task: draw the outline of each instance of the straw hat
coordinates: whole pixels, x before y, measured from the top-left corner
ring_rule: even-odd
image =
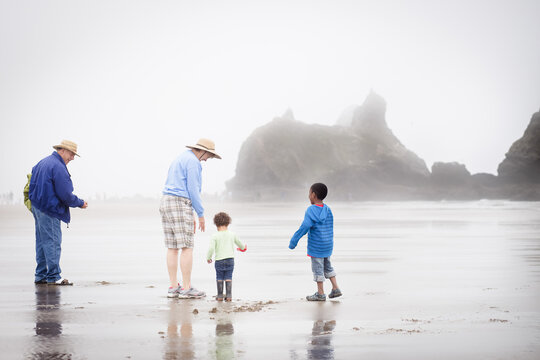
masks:
[[[215,144],[212,140],[203,138],[202,138],[200,139],[199,139],[196,145],[187,145],[186,147],[193,149],[197,149],[209,152],[214,155],[215,158],[221,159],[221,155],[220,157],[215,151]]]
[[[79,153],[78,155],[77,152],[77,144],[71,141],[67,140],[62,140],[61,144],[53,146],[53,147],[55,150],[64,149],[68,150],[74,153],[75,155],[80,157]]]

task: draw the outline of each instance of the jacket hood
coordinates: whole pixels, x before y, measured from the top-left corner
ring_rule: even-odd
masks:
[[[318,222],[320,222],[320,223],[325,221],[328,215],[328,208],[324,203],[322,209],[320,206],[314,205],[312,205],[319,209],[320,209],[320,211],[318,215]]]

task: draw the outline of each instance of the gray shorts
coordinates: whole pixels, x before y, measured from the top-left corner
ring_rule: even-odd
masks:
[[[163,195],[161,199],[159,210],[161,215],[163,229],[165,242],[165,246],[172,249],[193,248],[194,242],[194,218],[191,200],[181,197],[169,195]]]
[[[319,282],[324,282],[325,278],[327,279],[336,276],[336,273],[333,268],[330,259],[330,257],[322,258],[311,257],[311,261],[313,276],[314,281]]]

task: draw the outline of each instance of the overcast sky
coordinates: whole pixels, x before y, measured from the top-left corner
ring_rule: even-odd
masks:
[[[387,123],[404,145],[425,160],[429,168],[436,161],[457,161],[465,164],[471,173],[486,172],[494,174],[510,145],[522,135],[533,113],[540,109],[540,0],[479,1],[391,0],[365,1],[141,1],[14,1],[0,0],[0,158],[1,164],[0,193],[21,193],[28,173],[39,160],[53,151],[51,146],[66,138],[78,143],[81,157],[69,164],[77,195],[88,198],[104,192],[110,195],[160,195],[170,161],[201,136],[213,139],[223,159],[203,162],[203,192],[213,193],[225,190],[224,182],[234,176],[239,148],[252,131],[292,108],[296,119],[308,123],[333,125],[347,106],[361,104],[372,88],[387,100]]]

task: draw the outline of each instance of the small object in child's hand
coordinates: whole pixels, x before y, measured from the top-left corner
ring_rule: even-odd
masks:
[[[236,249],[241,252],[245,252],[247,249],[247,244],[246,244],[244,249],[243,250],[239,248]]]

